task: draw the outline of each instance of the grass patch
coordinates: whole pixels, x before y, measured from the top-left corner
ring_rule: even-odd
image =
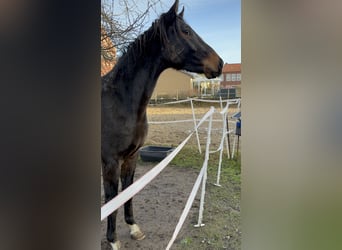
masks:
[[[193,206],[196,214],[188,218],[191,224],[181,230],[187,233],[181,234],[174,244],[172,249],[179,249],[183,250],[194,249],[204,249],[208,250],[225,249],[236,250],[241,248],[241,232],[240,209],[241,187],[241,165],[240,156],[230,161],[225,153],[222,162],[220,180],[221,188],[214,185],[217,179],[217,171],[219,160],[219,152],[209,155],[207,182],[203,219],[204,227],[194,228],[193,225],[197,224],[198,215],[199,199],[195,200]],[[170,164],[181,168],[191,168],[199,171],[202,167],[205,153],[199,154],[197,146],[185,146],[171,162]],[[145,164],[140,160],[140,164]]]
[[[204,153],[200,154],[197,147],[189,146],[185,146],[176,156],[171,162],[170,164],[180,167],[189,168],[201,169],[202,167],[203,162],[204,158]]]
[[[216,183],[218,162],[219,162],[219,153],[210,154],[208,165],[208,178],[206,190],[205,204],[203,218],[204,227],[194,229],[193,225],[197,224],[197,212],[195,217],[189,219],[192,221],[190,227],[186,229],[187,234],[177,241],[174,246],[175,249],[241,249],[241,234],[240,211],[241,185],[241,164],[240,157],[232,160],[227,159],[227,155],[223,155],[220,179],[221,188],[211,184]],[[202,166],[204,158],[204,152],[201,156],[196,147],[184,147],[171,163],[171,164],[179,167],[192,168],[200,170]],[[198,207],[199,201],[198,200],[193,203],[198,203],[196,206]]]

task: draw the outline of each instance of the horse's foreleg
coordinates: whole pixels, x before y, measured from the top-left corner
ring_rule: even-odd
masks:
[[[141,231],[139,227],[135,222],[133,214],[133,210],[132,199],[129,199],[124,205],[124,210],[125,220],[128,225],[130,229],[130,233],[132,238],[136,240],[141,240],[145,238],[145,234]],[[133,183],[134,173],[135,171],[137,158],[138,154],[135,154],[134,156],[127,159],[124,162],[121,169],[121,176],[122,188],[123,190]]]
[[[118,193],[118,186],[120,173],[120,169],[119,162],[113,159],[107,160],[109,161],[102,162],[102,168],[103,182],[105,197],[105,202],[107,202],[114,198]],[[115,211],[107,217],[107,239],[110,244],[114,250],[120,249],[120,243],[117,238],[116,231],[116,219],[117,211]]]

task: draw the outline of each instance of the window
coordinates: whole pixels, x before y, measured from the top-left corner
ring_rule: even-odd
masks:
[[[232,99],[236,98],[236,89],[234,88],[230,89],[229,90],[228,98],[230,99]]]
[[[238,73],[237,76],[237,81],[241,81],[241,73]]]
[[[231,81],[231,74],[226,74],[226,81]]]
[[[224,81],[224,74],[221,74],[219,78],[221,81]]]
[[[237,81],[237,75],[238,74],[234,73],[232,75],[232,81]]]

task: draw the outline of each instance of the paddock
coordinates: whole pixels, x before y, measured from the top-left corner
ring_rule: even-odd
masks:
[[[192,188],[200,170],[197,168],[186,168],[179,166],[175,166],[171,163],[150,183],[140,192],[134,197],[136,217],[146,234],[146,238],[142,241],[132,241],[127,233],[127,227],[122,216],[123,212],[122,208],[118,208],[118,221],[117,225],[118,235],[122,243],[122,249],[164,249],[169,241],[173,233]],[[194,129],[194,122],[175,122],[180,120],[191,120],[193,117],[191,106],[184,105],[164,106],[149,106],[147,110],[149,124],[149,133],[144,145],[159,145],[178,146]],[[228,212],[237,214],[230,223],[227,220],[227,225],[222,230],[222,236],[228,249],[236,249],[231,247],[239,243],[241,239],[240,235],[239,216],[239,197],[232,195],[232,191],[240,188],[238,183],[220,183],[224,186],[221,189],[227,198],[222,201],[226,206]],[[189,236],[197,237],[198,232],[203,231],[205,227],[196,229],[193,226],[197,221],[199,206],[199,201],[201,192],[199,191],[182,228],[176,240],[171,249],[189,249],[186,242]],[[222,123],[218,121],[223,118],[216,112],[213,116],[211,149],[216,149],[220,143]],[[140,161],[137,168],[135,180],[147,172],[154,167],[155,163],[145,163]],[[194,108],[197,119],[200,119],[209,109],[209,105],[195,105]],[[205,125],[198,130],[202,150],[204,152],[207,130]],[[102,239],[101,250],[111,249],[104,239],[106,230],[105,221],[102,221]],[[203,239],[198,238],[199,244],[204,247],[199,249],[210,249],[210,243],[213,239],[203,237]],[[197,150],[197,145],[196,136],[192,136],[186,146]],[[210,197],[210,193],[219,187],[207,184],[208,193],[206,195]],[[208,183],[214,183],[217,177],[208,175]],[[231,115],[239,109],[234,107],[229,110],[229,115]],[[212,218],[204,216],[204,223],[208,224]],[[176,121],[166,124],[157,124],[163,121]],[[214,216],[216,211],[209,211]],[[103,190],[102,192],[102,204],[103,202]],[[231,141],[235,140],[232,135]],[[223,158],[227,159],[226,153]],[[207,205],[205,209],[210,209]],[[221,249],[226,249],[223,245]],[[218,212],[216,216],[220,216]]]

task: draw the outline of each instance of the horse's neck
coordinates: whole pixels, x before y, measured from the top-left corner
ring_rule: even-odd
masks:
[[[130,70],[128,74],[124,73],[126,75],[116,76],[120,78],[118,83],[123,85],[119,88],[127,90],[131,98],[131,102],[130,104],[133,111],[138,111],[139,114],[144,112],[150,99],[158,79],[163,70],[165,70],[167,67],[163,62],[160,55],[154,51],[154,55],[143,54],[135,59],[134,67],[131,63],[128,67],[133,66],[133,69]],[[122,68],[118,71],[125,72],[125,64],[129,63],[129,60],[123,63]]]

